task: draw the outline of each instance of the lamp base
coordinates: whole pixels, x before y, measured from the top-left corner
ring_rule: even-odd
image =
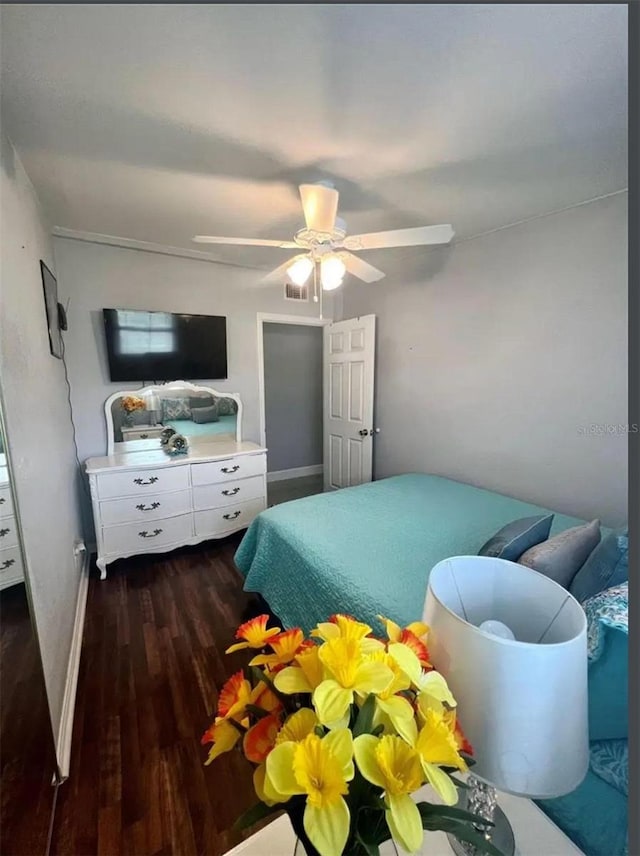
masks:
[[[488,832],[483,827],[477,827],[479,833],[484,834],[491,843],[505,856],[515,856],[515,841],[512,828],[506,815],[497,804],[496,790],[490,786],[470,775],[468,781],[469,788],[464,790],[458,806],[492,822],[494,826],[488,828]],[[460,841],[451,834],[447,835],[449,842],[456,856],[474,856],[478,851],[472,844]]]

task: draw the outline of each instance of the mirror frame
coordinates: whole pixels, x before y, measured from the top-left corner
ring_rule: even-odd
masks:
[[[118,398],[131,395],[140,396],[151,393],[159,393],[174,390],[185,390],[192,392],[209,393],[215,397],[233,399],[237,405],[235,442],[240,443],[242,439],[242,423],[243,407],[240,394],[220,391],[210,387],[198,385],[185,381],[178,380],[160,384],[148,385],[135,390],[119,390],[108,397],[104,405],[104,409],[107,431],[107,456],[116,454],[114,435],[114,428],[111,407]],[[128,455],[132,450],[127,450]]]

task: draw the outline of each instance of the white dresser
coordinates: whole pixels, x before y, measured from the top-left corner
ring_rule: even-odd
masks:
[[[24,575],[17,527],[8,473],[6,466],[0,466],[0,590],[24,581]]]
[[[117,559],[137,554],[164,552],[182,546],[222,537],[247,527],[257,514],[266,508],[266,449],[250,442],[239,442],[228,438],[192,443],[187,454],[173,458],[160,449],[116,453],[103,457],[90,458],[86,462],[86,470],[89,475],[98,552],[97,565],[104,580],[107,564]]]

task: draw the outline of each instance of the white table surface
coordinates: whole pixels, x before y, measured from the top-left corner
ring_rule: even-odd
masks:
[[[551,821],[532,801],[499,792],[498,802],[508,818],[513,828],[518,856],[585,856]],[[288,817],[283,815],[228,852],[226,856],[293,856],[296,838]],[[425,839],[418,856],[452,856],[453,852],[444,832],[425,832]],[[436,798],[431,788],[425,786],[413,796],[416,801],[437,802]]]

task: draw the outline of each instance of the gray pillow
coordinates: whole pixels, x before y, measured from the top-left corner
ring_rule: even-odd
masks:
[[[163,420],[174,420],[191,419],[191,409],[188,397],[178,397],[170,398],[162,398],[162,416]]]
[[[226,416],[235,414],[237,410],[237,406],[235,400],[227,397],[220,397],[217,402],[218,412],[220,416]]]
[[[554,515],[549,513],[548,515],[533,516],[512,521],[501,529],[480,548],[478,555],[496,557],[515,562],[524,552],[548,538]]]
[[[572,595],[581,603],[598,593],[628,580],[628,536],[625,531],[617,534],[613,532],[602,539],[576,574],[571,583],[569,589]]]
[[[193,422],[201,424],[219,421],[218,411],[215,405],[208,407],[199,407],[192,410],[192,418]]]
[[[519,558],[518,562],[544,574],[564,587],[568,588],[576,574],[584,564],[601,539],[600,521],[596,519],[590,523],[568,529],[548,540],[529,549]]]
[[[215,404],[215,400],[213,395],[209,394],[203,394],[199,396],[191,396],[189,399],[189,405],[192,410],[195,409],[210,407]]]

